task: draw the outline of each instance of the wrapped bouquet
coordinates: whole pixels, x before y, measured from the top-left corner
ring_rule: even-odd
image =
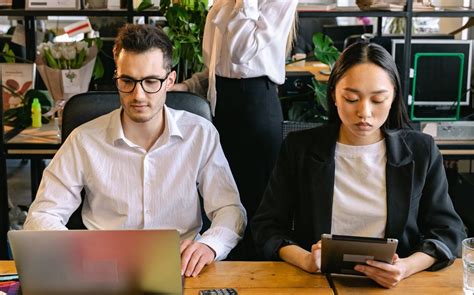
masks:
[[[67,100],[75,94],[87,91],[90,83],[98,50],[95,46],[83,41],[69,43],[41,43],[37,48],[38,51],[36,60],[37,68],[46,86],[55,102],[55,107],[49,112],[53,115],[55,111],[61,110]]]

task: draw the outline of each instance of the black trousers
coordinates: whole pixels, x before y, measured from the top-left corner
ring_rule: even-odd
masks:
[[[261,200],[269,178],[277,158],[282,140],[282,125],[283,116],[277,93],[277,86],[266,77],[261,77],[245,79],[232,79],[217,76],[216,80],[217,100],[214,123],[219,132],[222,146],[238,187],[242,203],[246,210],[249,223],[245,233],[244,239],[229,256],[229,259],[238,260],[259,260],[253,241],[250,229],[250,222]]]

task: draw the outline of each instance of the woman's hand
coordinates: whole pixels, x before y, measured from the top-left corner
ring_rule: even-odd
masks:
[[[400,281],[407,277],[407,269],[402,258],[401,260],[396,253],[393,257],[393,264],[386,263],[372,260],[368,260],[365,262],[369,265],[356,265],[354,269],[365,274],[366,276],[370,278],[376,282],[380,285],[386,288],[392,288],[396,286]]]
[[[316,242],[318,243],[312,245],[311,250],[311,252],[308,252],[308,255],[306,260],[307,266],[306,264],[305,270],[312,273],[320,272],[321,262],[321,241]]]
[[[424,270],[433,265],[436,261],[436,259],[422,252],[416,252],[405,258],[400,258],[396,253],[393,257],[393,264],[386,263],[370,260],[366,261],[368,265],[356,265],[354,269],[365,274],[368,277],[372,279],[380,285],[386,288],[393,288],[402,280],[420,271]]]
[[[312,273],[316,273],[320,271],[321,259],[321,240],[311,246],[311,252],[308,251],[296,245],[290,245],[282,247],[279,251],[279,255],[281,259],[302,269],[308,272]]]

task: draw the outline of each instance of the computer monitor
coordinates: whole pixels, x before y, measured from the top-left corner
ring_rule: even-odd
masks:
[[[373,25],[349,25],[345,26],[335,25],[324,25],[323,27],[322,34],[329,36],[332,40],[335,47],[341,52],[344,48],[344,42],[347,37],[355,35],[360,35],[366,33],[373,33]]]
[[[407,103],[411,119],[417,121],[452,120],[459,119],[461,107],[470,107],[470,95],[472,55],[472,40],[449,40],[427,39],[425,40],[411,40],[411,55],[409,93]],[[398,67],[402,82],[404,78],[404,63],[403,58],[404,40],[392,40],[392,55]]]

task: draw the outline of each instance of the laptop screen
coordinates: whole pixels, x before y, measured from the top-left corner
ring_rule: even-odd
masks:
[[[182,280],[180,271],[179,235],[176,230],[117,230],[97,231],[79,230],[77,231],[9,231],[8,236],[19,275],[23,294],[138,294],[149,293],[182,294]]]

